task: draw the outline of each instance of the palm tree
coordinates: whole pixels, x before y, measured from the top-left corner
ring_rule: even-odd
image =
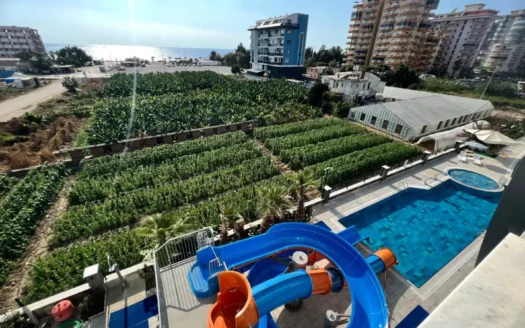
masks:
[[[263,219],[262,228],[263,233],[271,226],[273,218],[282,219],[286,209],[290,208],[293,205],[288,196],[286,188],[283,186],[275,184],[271,184],[264,187],[257,188],[258,204],[257,210],[259,215]]]
[[[221,244],[227,244],[229,239],[228,236],[228,229],[231,221],[237,219],[242,218],[233,202],[225,203],[219,205],[220,232]]]
[[[157,246],[160,246],[164,244],[169,236],[172,236],[184,233],[188,231],[190,227],[187,223],[186,225],[187,218],[182,219],[174,217],[173,215],[161,214],[157,214],[148,218],[141,227],[135,230],[137,235],[147,237],[153,237],[157,238],[158,244]]]
[[[305,211],[306,193],[315,189],[319,187],[320,184],[319,181],[314,179],[314,172],[310,169],[306,169],[295,174],[289,174],[285,177],[291,182],[291,185],[289,191],[292,196],[297,202],[297,221],[301,222],[305,222]]]

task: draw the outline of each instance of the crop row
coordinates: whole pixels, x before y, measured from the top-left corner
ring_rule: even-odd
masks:
[[[65,170],[63,166],[50,166],[43,168],[32,170],[21,180],[5,195],[0,203],[0,285],[2,285],[6,280],[10,270],[16,262],[24,253],[26,248],[29,243],[34,231],[44,217],[46,211],[55,199],[62,186],[65,175]]]
[[[351,123],[347,123],[341,127],[340,125],[327,127],[319,129],[285,136],[276,138],[268,139],[265,142],[266,147],[270,149],[275,154],[280,154],[282,150],[305,146],[309,144],[315,144],[332,139],[356,134],[367,133],[366,129]]]
[[[138,189],[115,198],[111,198],[102,203],[89,203],[84,205],[72,206],[53,226],[53,233],[52,244],[61,245],[79,238],[96,234],[136,222],[141,216],[165,211],[222,193],[229,190],[239,188],[257,181],[263,180],[275,175],[279,174],[279,170],[267,156],[245,162],[232,168],[224,169],[208,174],[199,176],[176,183],[170,183],[150,188]]]
[[[419,148],[396,142],[391,142],[363,150],[356,151],[346,155],[338,157],[310,166],[314,171],[316,176],[320,178],[324,175],[324,168],[331,167],[334,169],[328,174],[326,182],[329,184],[339,184],[348,181],[356,180],[358,178],[376,171],[383,165],[391,165],[399,163],[407,159],[411,159],[421,153]]]
[[[163,145],[152,148],[148,148],[134,152],[130,152],[112,156],[107,156],[86,160],[82,164],[82,168],[77,177],[79,179],[94,178],[98,178],[102,176],[111,176],[127,170],[132,170],[144,166],[155,166],[183,156],[200,153],[244,143],[249,140],[245,133],[241,132],[236,132],[204,138],[168,145]]]
[[[128,170],[112,177],[104,177],[97,179],[89,179],[77,181],[69,194],[69,199],[70,205],[76,205],[117,196],[123,193],[150,186],[160,185],[190,178],[199,175],[215,171],[220,168],[232,167],[241,163],[247,160],[253,159],[263,156],[255,146],[254,142],[251,141],[243,144],[202,153],[184,156],[176,159],[167,160],[162,164],[158,166],[152,166],[140,167],[134,170]]]
[[[152,240],[142,237],[137,236],[134,232],[125,232],[110,237],[103,240],[94,241],[84,244],[75,245],[66,249],[56,250],[44,257],[40,257],[31,268],[29,274],[29,283],[22,291],[23,299],[25,303],[37,301],[63,291],[80,285],[84,282],[82,273],[85,267],[97,263],[101,265],[101,269],[107,270],[107,255],[121,267],[125,268],[141,262],[144,257],[144,251],[152,248],[154,244]]]
[[[292,169],[296,170],[321,162],[356,151],[372,147],[393,141],[389,138],[378,134],[359,134],[338,138],[315,144],[310,144],[304,147],[288,149],[281,152],[280,157],[281,160],[289,164]]]
[[[7,193],[18,181],[18,179],[7,175],[5,174],[0,174],[0,197],[1,197]]]
[[[255,134],[256,138],[262,141],[272,138],[282,137],[287,135],[292,134],[313,130],[330,126],[341,125],[347,124],[349,123],[341,119],[331,118],[321,118],[319,119],[302,121],[280,125],[275,125],[258,128],[255,129]]]

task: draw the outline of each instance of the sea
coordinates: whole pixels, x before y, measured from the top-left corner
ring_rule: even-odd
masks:
[[[126,58],[136,57],[149,60],[153,57],[157,60],[168,59],[169,57],[178,58],[207,59],[212,51],[222,55],[234,51],[234,49],[191,48],[187,48],[173,47],[165,48],[145,46],[115,45],[75,45],[86,51],[93,59],[111,61],[122,61]],[[70,44],[52,44],[46,43],[45,46],[47,52],[56,51],[66,46],[74,46]]]

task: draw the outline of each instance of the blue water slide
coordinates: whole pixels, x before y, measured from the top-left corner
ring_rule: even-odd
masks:
[[[253,287],[259,284],[275,277],[285,272],[289,267],[282,262],[278,261],[271,258],[267,258],[257,262],[250,270],[247,276],[248,281],[249,281],[251,286]]]
[[[231,269],[249,264],[287,250],[297,248],[305,248],[321,253],[333,263],[340,270],[349,286],[352,298],[352,319],[348,326],[352,328],[386,327],[388,316],[388,312],[385,297],[380,284],[373,270],[364,258],[348,241],[328,230],[311,224],[295,223],[281,223],[272,227],[267,233],[223,246],[205,248],[197,252],[197,260],[194,266],[207,266],[209,262],[215,258],[215,254]],[[209,287],[200,289],[201,294],[210,293],[210,296],[218,291],[211,278]],[[280,301],[281,305],[286,303],[287,295],[283,292]],[[193,267],[189,274],[191,289],[195,287],[192,281]]]

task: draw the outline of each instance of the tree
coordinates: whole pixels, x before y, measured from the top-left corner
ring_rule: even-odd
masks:
[[[487,95],[504,97],[509,98],[517,98],[517,89],[516,84],[508,82],[503,82],[491,81],[493,82],[486,82],[491,84],[486,88],[487,84],[483,84],[477,87],[476,91],[482,94],[486,87],[485,95]]]
[[[24,50],[22,51],[21,51],[14,55],[18,58],[22,61],[29,61],[32,57],[36,55],[37,54],[30,51],[26,51]]]
[[[35,68],[40,71],[45,71],[49,70],[53,63],[52,63],[51,59],[41,54],[35,54],[35,56],[30,60],[31,66]]]
[[[232,52],[231,52],[224,55],[223,60],[223,64],[227,66],[232,66],[236,64],[237,64],[236,54]]]
[[[329,86],[323,83],[318,82],[312,86],[309,90],[307,95],[308,103],[312,106],[317,107],[321,107],[324,92],[329,91]]]
[[[338,67],[340,63],[335,59],[334,59],[329,62],[329,66],[333,68]]]
[[[171,215],[163,214],[157,214],[148,218],[143,225],[135,230],[137,235],[147,237],[155,237],[157,240],[157,246],[160,246],[164,244],[169,236],[174,236],[186,232],[190,227],[186,223],[186,219],[178,219]]]
[[[308,67],[315,67],[316,65],[315,59],[310,57],[311,58],[308,58],[305,62],[305,66]]]
[[[396,71],[392,72],[393,71],[388,71],[383,74],[382,77],[386,82],[386,85],[391,86],[406,88],[414,84],[420,84],[420,80],[415,71],[411,69],[406,65],[402,64]]]
[[[235,64],[231,67],[231,71],[234,75],[235,74],[241,73],[241,69],[240,69],[239,65]]]
[[[250,55],[249,50],[247,53],[239,52],[236,53],[236,57],[237,63],[240,67],[245,68],[249,68],[250,66]]]
[[[304,170],[294,174],[289,174],[285,177],[290,181],[291,185],[289,188],[289,191],[292,196],[297,202],[297,221],[301,222],[305,222],[305,203],[307,199],[306,196],[307,193],[319,187],[321,181],[314,179],[314,171],[308,168]]]
[[[241,52],[239,53],[249,54],[249,52],[243,45],[241,41],[237,47],[236,51],[234,52],[238,53]]]
[[[69,77],[65,77],[62,83],[63,87],[64,87],[70,92],[76,92],[76,90],[79,86],[79,85],[76,79]]]
[[[313,58],[314,54],[314,51],[313,47],[307,47],[305,50],[305,60],[307,60]],[[315,63],[315,58],[314,61]]]
[[[84,50],[80,48],[75,46],[71,47],[67,46],[62,48],[56,52],[57,56],[57,62],[63,65],[73,65],[77,67],[81,67],[87,62],[92,61],[92,57],[87,54]]]
[[[437,77],[445,77],[447,74],[447,67],[443,65],[442,66],[436,67],[432,67],[429,72],[429,74],[434,75]]]
[[[231,221],[238,219],[242,219],[242,217],[239,213],[234,203],[233,202],[229,202],[224,204],[219,205],[219,212],[220,230],[220,234],[221,244],[225,244],[229,242],[228,231]]]
[[[286,210],[292,206],[292,203],[289,198],[285,187],[277,184],[271,184],[267,186],[261,187],[256,190],[258,199],[257,208],[258,215],[263,219],[262,228],[263,233],[272,225],[273,219],[282,219]]]
[[[453,75],[456,76],[456,72],[459,72],[463,66],[463,64],[461,60],[462,59],[457,59],[453,64]]]
[[[213,50],[213,52],[212,50],[209,56],[209,59],[213,61],[214,61],[217,55],[216,51]]]

